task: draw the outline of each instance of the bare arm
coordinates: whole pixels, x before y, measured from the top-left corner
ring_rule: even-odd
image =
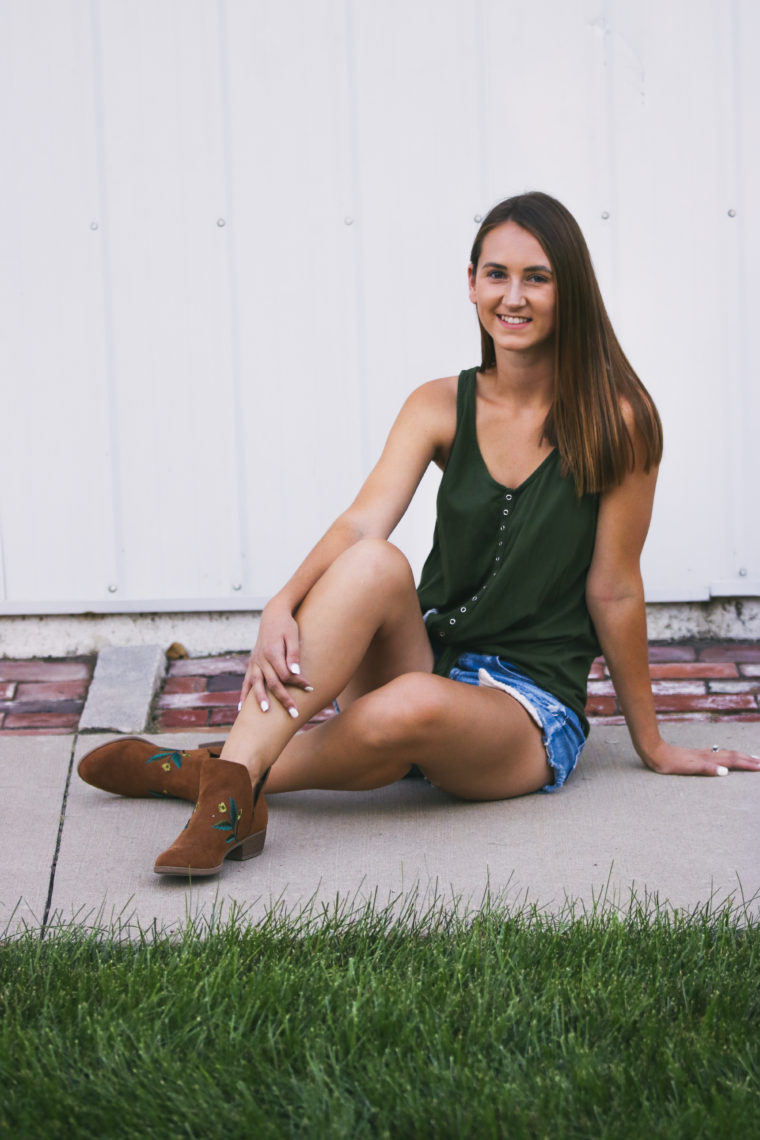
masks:
[[[657,472],[645,473],[640,462],[620,485],[604,494],[601,499],[595,547],[586,587],[587,602],[636,751],[646,765],[658,773],[705,775],[726,774],[729,768],[760,770],[760,761],[735,752],[683,749],[662,740],[657,722],[649,674],[645,603],[640,567],[640,556],[650,523]]]
[[[251,687],[262,707],[268,703],[267,692],[289,709],[294,703],[283,683],[308,687],[308,679],[300,674],[298,625],[295,617],[298,607],[313,586],[340,554],[361,539],[369,537],[387,538],[403,516],[430,462],[441,458],[450,444],[456,425],[456,379],[449,378],[430,382],[415,390],[404,404],[390,432],[381,456],[352,503],[334,522],[281,590],[272,598],[263,611],[259,632],[244,681],[241,700],[245,699]]]

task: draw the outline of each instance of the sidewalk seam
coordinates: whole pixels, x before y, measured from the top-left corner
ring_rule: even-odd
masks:
[[[56,843],[51,864],[48,890],[40,932],[40,941],[44,940],[46,935],[52,902],[58,858],[60,851],[68,797],[72,774],[74,760],[79,733],[75,733],[72,739],[71,750],[64,788],[60,811]]]

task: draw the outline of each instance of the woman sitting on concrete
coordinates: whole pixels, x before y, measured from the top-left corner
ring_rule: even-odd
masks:
[[[414,765],[438,788],[467,800],[492,800],[560,789],[578,763],[589,728],[584,713],[588,672],[595,655],[603,651],[638,755],[655,773],[725,775],[729,768],[760,769],[760,761],[734,752],[681,749],[661,739],[649,679],[644,597],[639,562],[650,518],[663,439],[655,406],[624,355],[607,316],[584,239],[574,218],[560,203],[543,193],[527,193],[496,205],[480,226],[471,254],[468,288],[481,325],[482,365],[423,385],[409,396],[390,433],[384,451],[353,503],[340,515],[285,586],[266,606],[245,676],[240,712],[221,751],[199,749],[167,757],[146,741],[116,741],[84,757],[79,772],[91,784],[127,794],[180,795],[197,802],[188,826],[155,863],[156,873],[199,876],[220,870],[224,857],[247,858],[262,851],[268,815],[262,787],[271,793],[302,789],[371,790],[398,780]],[[388,541],[431,461],[442,469],[434,542],[416,590],[406,557]],[[340,713],[306,733],[297,730],[336,698]]]

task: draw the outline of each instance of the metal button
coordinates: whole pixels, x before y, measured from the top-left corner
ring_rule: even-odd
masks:
[[[502,547],[503,546],[503,542],[501,541],[498,542],[498,547]]]
[[[444,632],[440,631],[438,636],[442,639],[444,638]]]
[[[506,500],[511,501],[513,496],[511,495],[513,494],[509,493],[505,495]]]
[[[456,624],[456,619],[452,618],[450,619],[449,620],[449,624],[453,626],[454,625]]]
[[[506,516],[509,514],[509,509],[505,508],[503,511],[503,515]]]
[[[498,562],[500,561],[500,556],[496,556],[495,561]]]
[[[501,532],[505,531],[505,526],[503,523],[499,528]]]
[[[462,606],[464,607],[460,607],[460,613],[465,613],[467,612],[466,607]]]

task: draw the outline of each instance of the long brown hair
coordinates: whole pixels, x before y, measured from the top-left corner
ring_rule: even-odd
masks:
[[[662,453],[662,427],[654,402],[627,359],[615,335],[603,301],[586,242],[574,217],[560,202],[543,192],[528,192],[501,202],[490,211],[480,226],[471,251],[471,264],[476,273],[485,235],[506,221],[513,221],[532,234],[541,245],[553,269],[556,285],[554,400],[544,423],[543,437],[559,450],[563,472],[573,476],[579,494],[602,492],[620,483],[635,466],[634,446],[621,411],[621,398],[629,403],[643,446],[644,469],[659,463]],[[495,367],[496,357],[493,339],[480,322],[483,370]]]

